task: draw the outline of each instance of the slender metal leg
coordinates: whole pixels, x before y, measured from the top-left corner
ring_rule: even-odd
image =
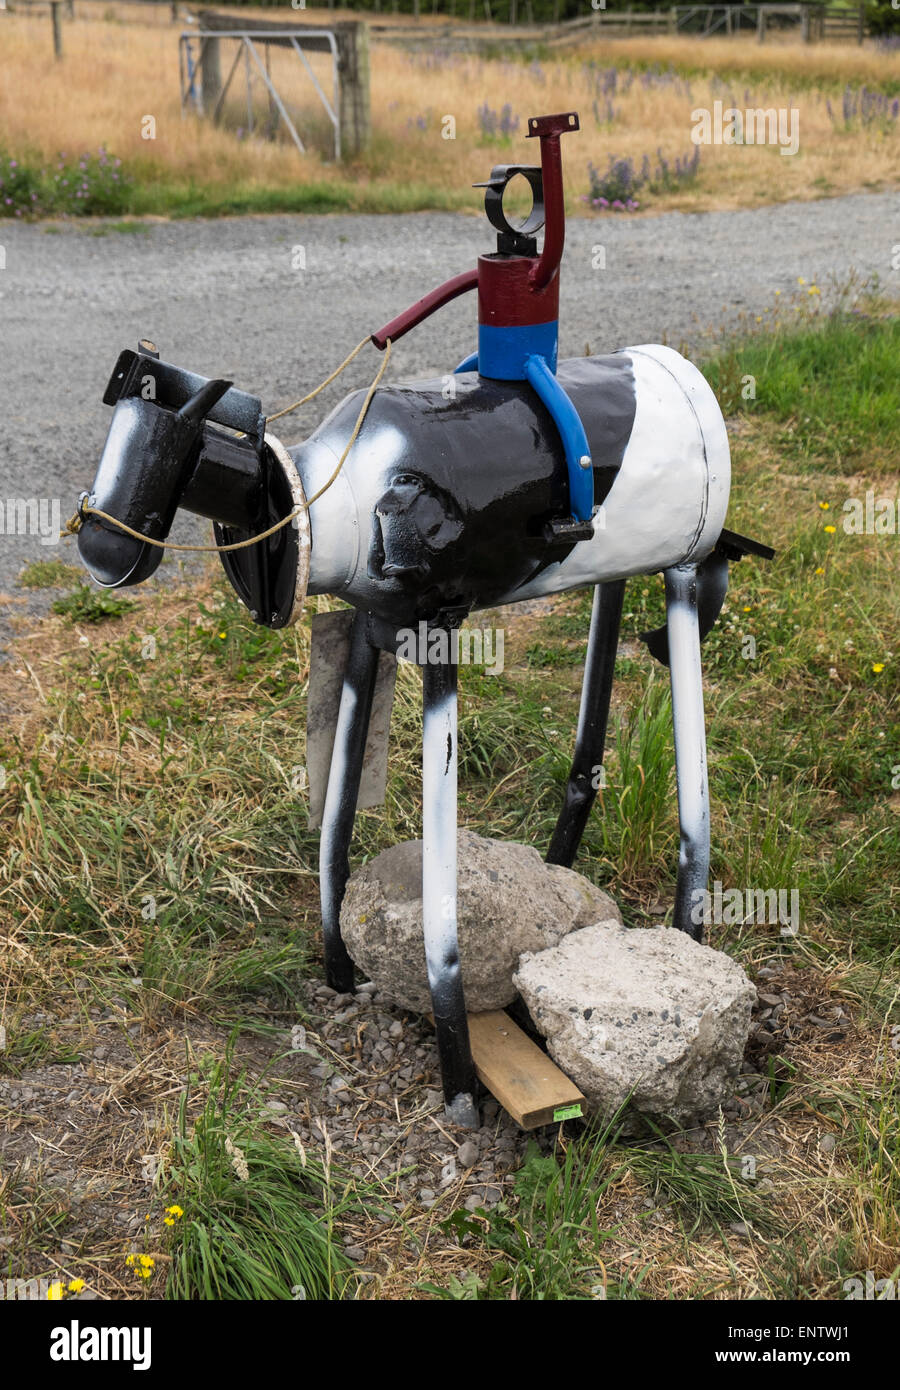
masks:
[[[624,580],[595,585],[593,605],[573,763],[566,787],[565,798],[547,856],[547,862],[571,867],[577,853],[597,791],[599,770],[602,766],[625,586]]]
[[[475,1102],[476,1078],[471,1052],[459,958],[457,930],[457,670],[453,662],[423,665],[423,914],[425,950],[447,1115],[456,1125],[477,1128],[480,1120]]]
[[[342,993],[352,991],[354,983],[353,963],[345,947],[340,930],[340,910],[349,874],[349,853],[379,660],[379,651],[369,640],[366,614],[358,612],[354,616],[351,628],[350,646],[339,708],[321,827],[319,862],[321,909],[323,928],[326,980],[332,988]]]
[[[710,828],[705,723],[697,600],[697,566],[688,564],[665,570],[668,639],[672,695],[675,755],[680,831],[680,850],[673,919],[673,926],[700,941],[703,934],[703,905],[708,884],[710,852]]]

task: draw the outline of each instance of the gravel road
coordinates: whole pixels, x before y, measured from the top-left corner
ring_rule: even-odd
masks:
[[[491,241],[482,217],[433,213],[401,216],[282,216],[147,224],[147,230],[126,234],[103,223],[2,225],[5,270],[0,270],[0,407],[6,435],[0,454],[0,499],[38,497],[58,501],[63,519],[71,514],[78,492],[91,482],[111,415],[100,399],[118,352],[144,335],[156,341],[164,358],[211,376],[228,376],[274,411],[316,385],[356,342],[443,279],[470,266]],[[900,208],[896,194],[872,194],[745,211],[571,221],[561,285],[561,356],[649,341],[697,344],[705,333],[770,305],[774,289],[791,290],[800,275],[825,285],[830,274],[878,272],[886,286],[900,290],[900,273],[891,270],[891,247],[900,240]],[[391,371],[395,377],[447,372],[475,346],[474,303],[464,296],[396,346]],[[38,536],[0,535],[0,646],[9,633],[8,616],[42,610],[49,598],[16,589],[16,577],[28,561],[58,556],[77,563],[73,542],[46,546]],[[281,424],[285,443],[301,438],[350,387],[367,383],[381,359],[372,349],[303,413]],[[206,524],[180,520],[173,538],[206,537]],[[605,247],[606,269],[593,268],[593,247]],[[304,247],[305,269],[295,269],[297,247]]]

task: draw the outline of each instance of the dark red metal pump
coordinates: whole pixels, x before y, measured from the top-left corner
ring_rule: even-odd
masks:
[[[528,137],[540,139],[541,166],[496,165],[484,187],[486,216],[498,232],[496,252],[480,255],[476,269],[451,278],[372,335],[372,342],[382,350],[460,294],[478,288],[478,349],[456,368],[457,374],[475,369],[482,378],[503,381],[528,381],[551,415],[563,445],[568,470],[571,518],[558,518],[554,524],[556,532],[567,540],[589,539],[594,505],[593,464],[585,430],[576,408],[556,376],[558,352],[559,272],[565,241],[565,214],[560,136],[580,129],[576,112],[529,118]],[[503,211],[503,197],[512,180],[523,175],[532,189],[532,209],[523,224],[512,226]],[[536,233],[544,228],[543,247],[538,255]]]

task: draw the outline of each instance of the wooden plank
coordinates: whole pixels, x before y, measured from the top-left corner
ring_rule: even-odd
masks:
[[[584,1095],[560,1069],[518,1026],[504,1010],[468,1015],[472,1054],[479,1078],[522,1129],[531,1129],[567,1118],[576,1118],[583,1113]]]

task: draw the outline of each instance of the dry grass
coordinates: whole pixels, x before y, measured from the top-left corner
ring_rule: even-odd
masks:
[[[754,36],[748,34],[739,37],[698,40],[686,37],[628,38],[586,45],[583,53],[600,61],[670,64],[681,69],[714,70],[723,77],[751,73],[765,79],[784,79],[795,88],[801,84],[820,85],[824,83],[865,83],[876,86],[892,76],[900,76],[897,53],[890,55],[869,44],[862,46],[850,43],[804,44],[794,41],[770,42],[760,48]]]
[[[900,139],[896,128],[835,129],[824,104],[847,82],[900,90],[900,54],[850,46],[758,46],[753,43],[659,38],[609,41],[530,64],[463,56],[414,55],[381,43],[372,49],[373,146],[353,167],[329,164],[329,128],[294,55],[273,49],[272,71],[311,143],[305,158],[284,140],[238,139],[235,132],[247,123],[242,76],[236,76],[225,130],[180,114],[176,35],[181,27],[120,5],[121,21],[109,22],[101,6],[91,5],[65,26],[65,62],[48,64],[49,26],[46,15],[2,15],[3,52],[0,58],[0,144],[15,154],[49,162],[61,149],[74,154],[105,146],[121,157],[145,190],[137,210],[165,211],[167,186],[185,196],[193,187],[218,199],[317,184],[340,189],[348,207],[406,206],[476,206],[480,197],[469,188],[490,163],[525,149],[520,140],[525,118],[536,111],[578,108],[583,132],[568,146],[566,172],[570,209],[581,210],[589,159],[604,170],[608,155],[655,158],[657,148],[669,159],[691,153],[691,110],[733,97],[738,105],[798,108],[801,152],[790,159],[771,147],[704,146],[696,184],[653,196],[653,208],[737,207],[896,184],[900,171]],[[652,64],[690,74],[689,81],[634,81],[628,92],[613,94],[614,120],[606,122],[607,102],[593,87],[587,64],[645,67]],[[519,118],[519,135],[507,143],[482,141],[477,109],[486,100],[498,109],[507,101]],[[314,56],[312,63],[325,87],[331,81],[325,56]],[[142,139],[142,117],[156,117],[156,140]],[[442,117],[456,119],[456,140],[442,138]],[[269,113],[261,84],[257,83],[257,120]],[[225,47],[223,77],[232,61]]]

